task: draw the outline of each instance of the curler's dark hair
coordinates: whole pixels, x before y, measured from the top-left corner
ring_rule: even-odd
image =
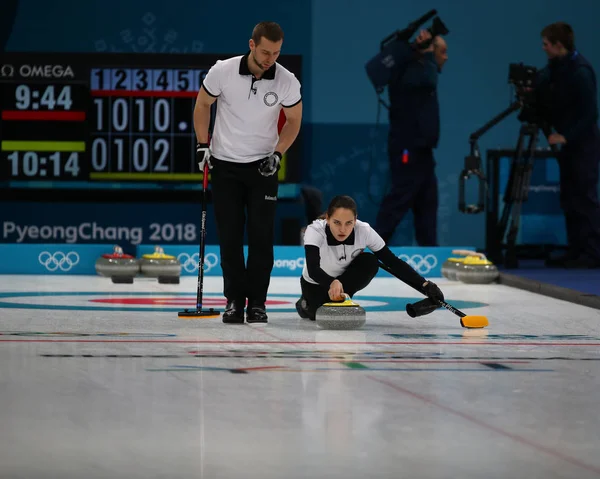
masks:
[[[330,202],[327,209],[323,214],[319,216],[319,219],[324,219],[328,216],[332,216],[338,208],[343,208],[351,210],[354,214],[355,219],[357,216],[357,205],[353,198],[349,196],[345,195],[338,195],[333,198]]]

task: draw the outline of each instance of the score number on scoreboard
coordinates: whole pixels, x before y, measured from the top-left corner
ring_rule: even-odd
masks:
[[[208,70],[142,69],[91,69],[90,87],[93,105],[90,111],[90,179],[108,180],[139,179],[168,180],[201,178],[201,174],[190,174],[196,166],[194,153],[196,140],[192,121],[196,95]]]

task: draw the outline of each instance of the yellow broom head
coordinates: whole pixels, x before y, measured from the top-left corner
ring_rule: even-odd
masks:
[[[480,315],[467,315],[462,317],[460,321],[462,327],[470,329],[484,328],[488,326],[489,322],[486,316]]]
[[[216,311],[212,308],[208,310],[186,310],[178,312],[178,317],[182,319],[190,320],[195,319],[207,319],[216,318],[220,317],[220,312]]]

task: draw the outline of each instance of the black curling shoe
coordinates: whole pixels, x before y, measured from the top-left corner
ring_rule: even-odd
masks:
[[[232,300],[227,302],[226,309],[222,316],[223,323],[236,324],[244,324],[244,310],[245,300]]]
[[[246,319],[247,323],[268,323],[268,316],[267,316],[264,303],[260,302],[249,302],[248,307],[246,313]]]
[[[299,300],[298,300],[295,305],[298,313],[300,317],[304,319],[308,319],[310,318],[310,314],[307,307],[307,303],[303,296],[301,296]]]

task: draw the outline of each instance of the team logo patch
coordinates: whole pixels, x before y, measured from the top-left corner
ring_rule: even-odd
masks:
[[[360,248],[356,250],[351,254],[351,258],[353,259],[357,257],[359,255],[364,251],[364,248]]]
[[[270,107],[271,107],[277,104],[278,100],[278,95],[274,92],[269,92],[265,94],[263,99],[265,104],[266,105]]]

